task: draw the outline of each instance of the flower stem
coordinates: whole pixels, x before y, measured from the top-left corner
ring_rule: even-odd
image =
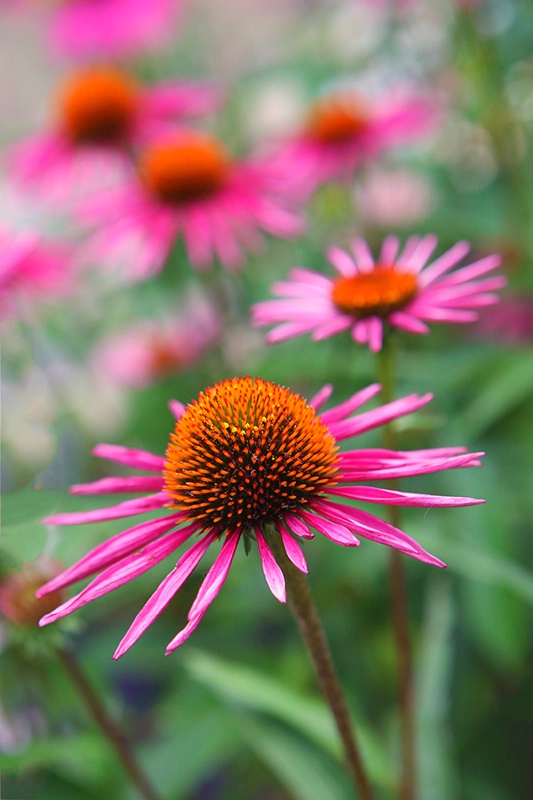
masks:
[[[159,800],[159,797],[138,763],[134,755],[127,739],[117,722],[110,717],[90,682],[72,653],[64,647],[58,647],[56,651],[59,658],[92,717],[116,753],[129,777],[143,800]]]
[[[357,742],[355,732],[334,665],[330,649],[306,576],[295,567],[287,556],[278,533],[267,531],[268,541],[274,556],[284,575],[286,583],[287,601],[310,653],[320,687],[332,713],[343,747],[348,768],[353,785],[361,800],[373,800],[374,794],[365,770]]]
[[[401,760],[402,768],[399,792],[401,800],[416,800],[415,710],[414,705],[413,670],[409,627],[407,589],[403,556],[394,549],[391,549],[389,571],[393,627],[398,662],[399,682],[399,704],[401,735]],[[382,386],[382,398],[384,403],[393,401],[395,394],[395,370],[394,372],[396,337],[389,331],[384,340],[383,347],[378,356],[378,379]],[[385,449],[397,450],[397,437],[392,422],[383,426],[383,445]],[[389,522],[396,527],[400,527],[400,513],[398,507],[391,505],[388,509]],[[398,489],[398,481],[392,480],[387,482],[388,488]]]

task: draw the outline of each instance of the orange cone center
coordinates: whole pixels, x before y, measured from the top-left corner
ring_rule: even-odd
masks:
[[[335,483],[337,456],[337,445],[327,427],[302,397],[288,389],[260,379],[247,377],[226,380],[208,389],[189,405],[176,426],[167,449],[164,472],[165,490],[172,500],[173,508],[187,511],[191,518],[204,521],[206,529],[219,524],[226,530],[242,525],[247,529],[254,524],[268,523],[283,517],[286,512],[295,511],[323,492],[325,486]]]
[[[60,91],[58,99],[58,108],[60,124],[67,137],[76,144],[98,144],[119,143],[127,136],[137,109],[139,91],[135,82],[126,74],[117,69],[109,67],[98,67],[81,71],[66,81]]]
[[[230,161],[225,149],[214,137],[202,132],[192,131],[178,134],[173,139],[147,148],[141,156],[139,163],[139,174],[147,191],[163,203],[176,204],[205,198],[213,194],[222,187],[230,168]]]
[[[385,317],[394,311],[404,308],[417,293],[417,282],[416,275],[393,266],[377,264],[371,272],[358,274],[350,277],[338,277],[334,283],[332,293],[332,300],[339,310],[359,318],[374,316]]]

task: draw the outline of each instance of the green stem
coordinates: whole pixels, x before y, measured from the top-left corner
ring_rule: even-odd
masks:
[[[143,800],[159,800],[159,797],[138,763],[127,739],[119,725],[108,714],[100,699],[72,653],[65,648],[59,647],[56,652],[71,680],[95,722],[116,753],[129,777]]]
[[[416,800],[416,763],[413,670],[409,625],[407,586],[403,556],[391,548],[389,572],[393,626],[398,662],[399,684],[399,703],[401,734],[401,776],[399,793],[402,800]],[[395,377],[396,337],[389,330],[384,339],[383,347],[378,356],[377,370],[378,379],[382,386],[382,399],[384,403],[393,402],[395,395]],[[383,426],[383,447],[390,450],[398,450],[397,436],[393,422]],[[390,523],[396,527],[400,527],[400,512],[398,506],[388,506],[388,515]],[[398,481],[392,480],[387,482],[388,488],[398,489]]]
[[[305,575],[294,566],[287,556],[277,531],[265,531],[273,554],[285,577],[286,585],[287,601],[310,653],[321,690],[331,710],[342,743],[347,764],[353,785],[361,800],[373,800],[374,794],[363,764],[354,729],[335,668],[327,639]]]

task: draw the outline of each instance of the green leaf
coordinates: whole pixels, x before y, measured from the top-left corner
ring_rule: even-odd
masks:
[[[497,423],[528,397],[533,396],[533,374],[531,352],[512,353],[506,352],[501,360],[492,363],[490,376],[485,379],[482,392],[478,393],[476,397],[464,413],[467,429],[471,436],[478,436],[491,426]]]
[[[315,750],[292,733],[271,722],[247,719],[243,726],[247,742],[297,800],[349,800],[353,794],[339,772],[329,767]]]
[[[50,768],[81,785],[90,784],[96,786],[106,781],[109,771],[112,767],[114,756],[109,750],[107,743],[98,735],[91,733],[84,733],[73,737],[62,738],[54,737],[34,741],[26,749],[14,753],[0,754],[0,769],[6,773],[15,774],[39,768]]]
[[[420,796],[427,800],[452,800],[458,796],[457,778],[454,773],[449,732],[449,715],[453,660],[453,630],[455,617],[451,594],[451,584],[447,576],[438,576],[431,581],[425,606],[425,616],[419,643],[416,678],[417,736],[419,751],[418,757]]]
[[[336,729],[328,708],[316,699],[303,696],[272,679],[249,667],[228,662],[202,652],[189,650],[184,660],[185,667],[193,679],[202,683],[229,702],[238,704],[255,711],[268,714],[293,726],[325,751],[341,759],[341,750]],[[360,741],[363,757],[374,779],[387,786],[393,784],[392,768],[384,751],[373,734],[358,721],[357,732]]]

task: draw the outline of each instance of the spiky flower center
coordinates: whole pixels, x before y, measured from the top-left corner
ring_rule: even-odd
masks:
[[[353,98],[342,95],[336,95],[321,99],[311,106],[308,116],[306,129],[309,136],[322,143],[329,144],[338,144],[345,143],[360,135],[368,125],[368,112],[363,103]]]
[[[109,67],[96,67],[86,69],[77,73],[66,81],[59,94],[59,114],[60,124],[67,137],[76,144],[101,144],[118,143],[128,134],[132,121],[137,109],[139,88],[130,76],[115,68]]]
[[[263,524],[282,518],[286,512],[296,511],[336,482],[337,444],[326,426],[302,397],[288,389],[258,378],[245,377],[226,380],[208,389],[189,405],[176,425],[167,450],[164,470],[165,490],[171,499],[173,508],[187,511],[191,519],[202,520],[205,530],[219,524],[225,531],[241,525],[246,531],[254,524]]]
[[[359,318],[365,318],[371,316],[385,317],[393,312],[404,308],[417,293],[417,282],[416,275],[395,266],[377,264],[370,272],[361,273],[348,277],[340,277],[335,280],[332,291],[332,300],[339,310]]]
[[[209,134],[197,131],[181,132],[171,139],[147,148],[141,156],[139,164],[139,172],[141,179],[147,190],[161,202],[172,204],[178,204],[208,197],[221,188],[228,174],[230,162],[227,152],[218,140]]]

